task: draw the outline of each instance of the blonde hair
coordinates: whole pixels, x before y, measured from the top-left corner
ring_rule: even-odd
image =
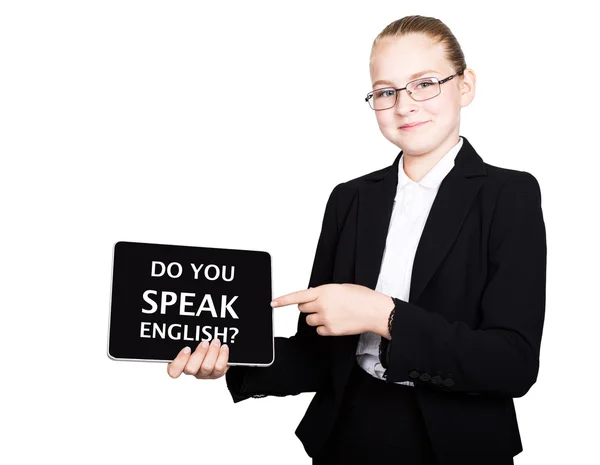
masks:
[[[441,43],[445,50],[445,57],[452,65],[456,73],[460,73],[465,70],[467,66],[462,49],[456,38],[449,28],[440,20],[435,18],[417,15],[413,15],[404,17],[389,24],[380,32],[373,42],[370,57],[370,66],[373,60],[375,47],[382,41],[387,38],[401,37],[410,34],[422,34],[428,37],[437,44]]]

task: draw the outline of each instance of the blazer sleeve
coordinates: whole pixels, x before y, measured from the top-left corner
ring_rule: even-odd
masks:
[[[521,172],[502,185],[492,221],[488,245],[488,279],[480,301],[481,325],[474,330],[461,321],[449,322],[441,315],[394,297],[396,305],[392,322],[391,339],[387,348],[387,382],[411,380],[417,385],[427,385],[435,389],[479,395],[483,394],[516,397],[524,396],[537,380],[540,348],[545,312],[546,264],[546,234],[541,205],[541,192],[536,178],[528,172]]]
[[[299,312],[299,316],[296,334],[288,338],[275,336],[275,358],[273,364],[268,367],[231,366],[225,375],[228,389],[235,403],[251,397],[281,396],[294,395],[304,392],[316,392],[327,383],[331,367],[332,349],[331,351],[332,338],[318,335],[315,327],[306,324],[307,313]],[[308,287],[315,287],[332,282],[335,253],[338,238],[337,205],[337,197],[340,184],[332,190],[326,205],[320,234],[314,258]]]

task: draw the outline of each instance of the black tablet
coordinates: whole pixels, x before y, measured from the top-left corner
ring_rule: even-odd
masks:
[[[271,258],[268,252],[120,241],[114,244],[111,297],[111,306],[109,315],[108,356],[114,360],[171,362],[183,347],[188,346],[194,351],[200,342],[216,338],[230,347],[229,365],[268,366],[274,362],[274,335],[273,331]]]

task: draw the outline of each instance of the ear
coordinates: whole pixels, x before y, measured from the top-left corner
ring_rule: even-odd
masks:
[[[463,73],[462,77],[459,81],[459,91],[461,95],[460,99],[460,103],[461,107],[465,107],[469,105],[475,96],[476,84],[476,76],[474,71],[470,68],[466,68]]]

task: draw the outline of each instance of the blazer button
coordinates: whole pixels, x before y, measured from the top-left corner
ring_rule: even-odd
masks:
[[[424,373],[419,376],[419,378],[420,380],[426,382],[431,380],[431,376],[427,373]]]
[[[443,382],[444,386],[449,387],[453,386],[456,383],[450,378],[445,378]]]
[[[419,372],[415,370],[414,370],[409,374],[410,378],[415,379],[419,377]]]
[[[431,378],[431,382],[436,385],[442,383],[442,378],[440,376],[436,375]]]

